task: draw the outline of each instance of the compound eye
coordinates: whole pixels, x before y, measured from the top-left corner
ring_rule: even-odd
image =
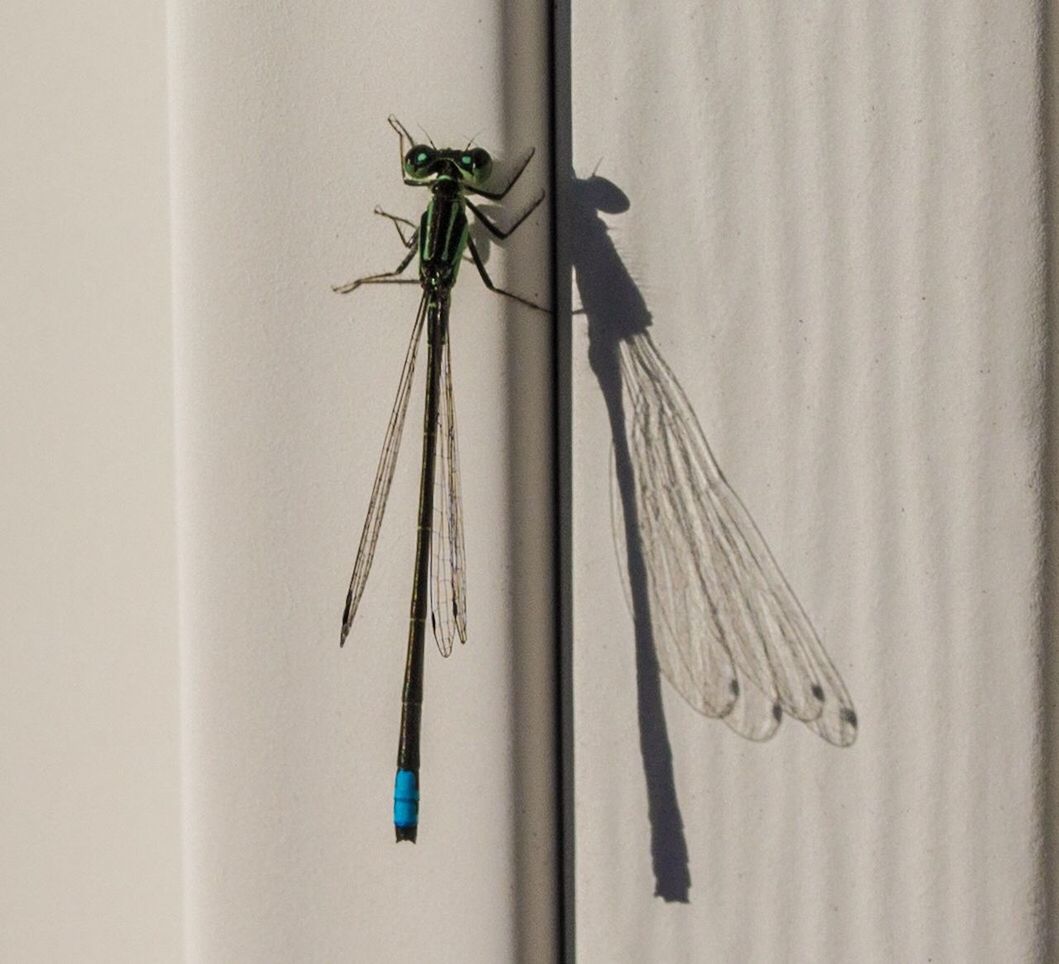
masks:
[[[464,151],[460,156],[459,161],[462,168],[476,180],[481,181],[487,178],[491,170],[491,157],[487,151],[480,148]]]
[[[406,174],[413,178],[422,178],[428,175],[431,167],[436,158],[436,154],[432,148],[424,145],[415,145],[405,155],[403,166]]]

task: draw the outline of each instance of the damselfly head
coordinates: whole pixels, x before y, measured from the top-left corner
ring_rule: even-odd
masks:
[[[470,148],[462,150],[439,150],[430,146],[419,144],[412,147],[405,155],[403,163],[404,171],[409,178],[420,180],[446,175],[461,181],[477,184],[487,181],[492,169],[492,158],[486,150],[479,148]]]
[[[424,179],[436,173],[435,169],[438,159],[438,152],[430,146],[419,144],[413,146],[405,155],[403,165],[405,173],[412,179]]]

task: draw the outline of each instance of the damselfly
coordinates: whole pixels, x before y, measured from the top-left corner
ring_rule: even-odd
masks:
[[[449,344],[449,313],[451,293],[462,261],[468,254],[487,288],[540,311],[539,306],[493,284],[469,229],[467,210],[496,239],[506,239],[543,200],[543,190],[506,230],[495,224],[467,195],[503,200],[522,174],[533,154],[532,150],[503,173],[488,152],[469,142],[462,150],[440,149],[432,143],[417,143],[395,116],[387,120],[398,136],[404,184],[429,188],[432,197],[418,225],[375,208],[377,214],[392,221],[408,252],[395,270],[357,279],[333,290],[348,294],[364,284],[420,284],[422,292],[379,462],[343,614],[340,645],[344,645],[366,585],[393,477],[410,397],[415,363],[423,327],[427,327],[428,355],[418,529],[394,796],[395,839],[416,841],[420,790],[420,741],[427,607],[429,598],[433,633],[442,656],[450,656],[455,640],[466,641],[466,598],[463,527],[453,389]],[[418,253],[419,279],[401,277]]]

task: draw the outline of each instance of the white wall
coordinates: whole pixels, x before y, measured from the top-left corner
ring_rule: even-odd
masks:
[[[588,280],[609,294],[607,317],[574,328],[574,686],[577,949],[581,960],[1033,960],[1042,933],[1040,817],[1043,485],[1045,324],[1039,9],[1032,3],[873,4],[676,4],[662,16],[643,5],[578,1],[573,5],[573,160],[582,179],[594,169],[626,192],[629,210],[602,214],[618,257],[645,300],[655,343],[683,385],[726,478],[749,510],[852,693],[861,723],[856,745],[838,750],[789,719],[770,742],[758,746],[691,711],[667,685],[650,714],[651,767],[640,761],[644,701],[600,488],[607,478],[610,428],[589,358],[593,325],[623,327],[641,321],[615,281]],[[672,753],[672,766],[659,768],[659,745]]]
[[[0,944],[4,961],[173,961],[181,958],[178,678],[176,612],[164,10],[160,4],[13,3],[0,12],[0,450]]]
[[[1042,498],[1047,352],[1041,13],[1031,2],[732,4],[571,4],[570,76],[560,60],[560,126],[571,121],[573,170],[583,182],[594,169],[624,195],[549,183],[547,11],[491,2],[231,6],[176,0],[169,7],[7,3],[0,15],[0,433],[0,959],[22,961],[553,959],[558,950],[552,538],[552,332],[547,321],[496,301],[467,269],[456,294],[453,346],[466,500],[470,642],[447,662],[428,651],[421,842],[395,848],[389,817],[418,466],[418,396],[372,579],[350,645],[337,650],[338,619],[416,296],[405,288],[332,296],[329,284],[397,263],[397,236],[370,214],[375,203],[415,218],[423,198],[399,183],[389,112],[443,140],[473,135],[499,153],[537,144],[522,199],[541,184],[608,230],[565,222],[578,272],[573,299],[597,298],[568,334],[572,421],[572,946],[580,960],[1032,960],[1044,936],[1042,727],[1054,723],[1042,695],[1046,523]],[[668,686],[646,687],[613,543],[608,476],[612,435],[589,337],[627,339],[649,313],[652,340],[681,383],[727,480],[749,510],[849,688],[861,722],[856,745],[836,750],[792,720],[760,746],[691,711]],[[548,292],[545,209],[489,266],[519,291]]]
[[[546,35],[541,11],[507,12],[490,2],[233,6],[181,0],[172,4],[172,135],[179,539],[184,687],[187,946],[194,960],[497,960],[554,953],[557,945],[554,641],[551,610],[551,320],[489,294],[467,264],[454,297],[451,342],[462,457],[468,588],[468,644],[443,661],[428,640],[424,705],[421,821],[418,844],[393,844],[392,797],[415,532],[424,364],[420,365],[401,458],[371,577],[346,649],[338,649],[339,619],[418,297],[416,288],[370,287],[343,299],[330,286],[395,266],[404,254],[391,224],[371,215],[374,205],[417,219],[427,198],[401,183],[397,139],[385,121],[392,111],[416,132],[421,123],[438,143],[461,146],[471,136],[501,156],[535,144],[540,153],[511,197],[526,204],[548,180]],[[490,264],[499,283],[548,297],[547,216],[544,208]]]

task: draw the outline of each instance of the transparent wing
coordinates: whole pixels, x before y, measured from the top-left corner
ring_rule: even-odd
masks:
[[[804,722],[825,739],[837,745],[849,745],[856,738],[856,716],[848,692],[745,507],[724,479],[683,390],[646,333],[638,333],[621,342],[622,378],[630,409],[626,419],[634,477],[635,505],[659,663],[667,678],[690,705],[706,715],[720,717],[744,737],[760,740],[772,736],[784,712]],[[627,551],[624,528],[615,523],[615,538],[623,568]]]
[[[450,656],[456,637],[462,643],[466,643],[466,586],[461,488],[449,341],[447,336],[441,349],[443,353],[439,396],[437,469],[435,481],[434,512],[431,551],[431,621],[436,642],[442,656]]]
[[[417,311],[398,387],[395,403],[391,413],[380,457],[344,609],[340,645],[344,645],[361,599],[369,575],[395,469],[410,397],[417,353],[426,314],[426,297],[424,296]]]

